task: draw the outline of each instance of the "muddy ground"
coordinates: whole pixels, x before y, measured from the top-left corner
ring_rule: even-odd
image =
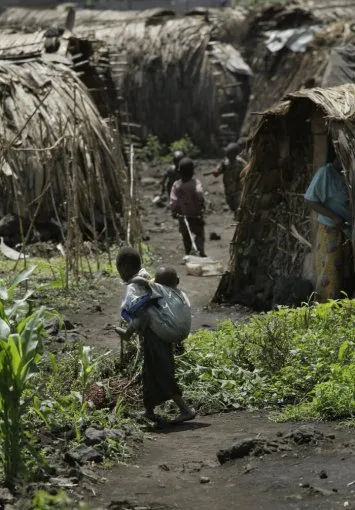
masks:
[[[314,424],[317,430],[310,433],[311,441],[300,444],[282,438],[300,424],[276,424],[270,421],[265,414],[241,411],[228,414],[200,417],[190,424],[155,432],[145,442],[130,465],[116,467],[103,472],[107,482],[87,491],[86,498],[94,508],[109,508],[117,510],[168,510],[172,509],[197,510],[238,510],[327,509],[355,508],[355,483],[354,460],[355,444],[352,431],[333,425]],[[193,309],[193,329],[214,327],[223,319],[245,320],[249,312],[237,307],[218,308],[207,306],[218,285],[219,277],[198,277],[188,276],[182,263],[183,251],[176,223],[171,217],[167,209],[152,205],[152,200],[159,190],[157,183],[163,168],[146,166],[141,175],[142,180],[140,185],[143,227],[155,256],[155,266],[162,262],[175,266],[181,278],[181,286],[189,295]],[[222,182],[202,175],[214,166],[216,162],[198,162],[197,173],[205,186],[208,211],[206,220],[207,254],[227,265],[229,255],[229,246],[233,233],[233,217],[225,206]],[[117,337],[110,326],[117,321],[122,288],[117,281],[110,279],[110,294],[100,301],[99,307],[87,306],[72,319],[81,323],[88,344],[118,349]],[[273,446],[256,456],[252,454],[220,465],[217,458],[218,449],[230,447],[234,442],[244,438],[267,438]],[[220,240],[210,241],[209,236],[213,231],[220,236]]]

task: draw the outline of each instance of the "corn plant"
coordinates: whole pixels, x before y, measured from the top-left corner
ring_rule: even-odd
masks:
[[[24,472],[25,431],[23,421],[23,416],[30,400],[24,398],[24,393],[29,387],[29,382],[37,370],[37,365],[42,353],[42,338],[44,334],[45,319],[52,314],[42,306],[33,312],[31,304],[28,300],[34,291],[27,291],[21,299],[14,298],[18,285],[28,279],[34,268],[30,268],[17,275],[11,284],[7,288],[4,281],[0,280],[0,434],[2,442],[2,456],[5,478],[5,482],[8,487],[13,487],[16,481]]]
[[[98,364],[102,359],[110,354],[110,350],[101,355],[94,358],[92,348],[89,346],[80,345],[79,356],[79,367],[80,365],[79,379],[81,392],[80,396],[80,400],[83,406],[85,403],[85,394],[88,388],[88,385],[90,381],[90,377],[94,370]]]

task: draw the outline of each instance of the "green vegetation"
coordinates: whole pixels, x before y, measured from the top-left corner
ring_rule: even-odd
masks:
[[[297,309],[282,309],[253,317],[245,324],[224,323],[217,331],[201,331],[190,337],[187,343],[186,353],[179,359],[178,369],[181,383],[186,393],[202,411],[206,412],[231,409],[237,405],[256,408],[280,409],[276,419],[293,419],[314,418],[327,420],[352,418],[355,408],[355,301],[346,299],[315,306],[307,306]]]
[[[0,435],[1,475],[6,486],[16,491],[18,487],[32,481],[46,480],[50,476],[49,463],[63,463],[63,451],[61,447],[57,452],[48,456],[46,445],[54,439],[64,442],[66,449],[74,449],[84,441],[86,429],[92,425],[100,430],[106,431],[100,442],[100,451],[106,464],[112,459],[126,459],[130,454],[134,441],[141,437],[139,426],[128,414],[126,407],[128,401],[131,411],[135,406],[137,389],[130,386],[130,381],[136,377],[137,359],[124,370],[118,357],[109,352],[99,353],[75,340],[64,344],[62,353],[56,357],[50,353],[50,330],[63,327],[61,316],[56,312],[36,304],[39,295],[49,284],[28,289],[28,280],[35,271],[33,266],[17,274],[7,282],[0,279]],[[34,497],[36,504],[33,508],[74,508],[63,492],[56,495],[39,492]],[[96,407],[89,403],[96,399]],[[116,379],[116,386],[111,383]]]
[[[158,138],[153,135],[149,135],[144,146],[136,152],[137,159],[158,163],[171,163],[172,158],[172,154],[174,151],[181,150],[188,156],[193,158],[199,156],[199,150],[192,142],[188,135],[186,135],[181,139],[174,142],[168,146],[161,144]]]
[[[31,283],[36,271],[32,266],[0,283],[0,438],[2,461],[1,475],[7,486],[13,489],[23,483],[50,479],[52,466],[58,464],[68,469],[62,457],[79,451],[87,442],[88,427],[104,432],[96,446],[106,467],[114,461],[128,459],[136,442],[142,438],[142,426],[137,413],[142,405],[137,375],[140,369],[139,341],[126,345],[124,359],[117,353],[98,351],[83,345],[78,339],[66,337],[66,331],[58,332],[64,339],[60,353],[55,355],[51,352],[56,333],[51,330],[64,327],[60,315],[41,304],[52,301],[55,296],[51,287],[57,280],[51,271],[45,276],[39,267],[39,285]],[[281,308],[277,311],[252,316],[246,323],[225,322],[216,330],[201,330],[188,338],[184,355],[177,356],[177,374],[185,395],[201,413],[233,410],[240,407],[267,409],[276,420],[298,419],[347,420],[352,423],[355,410],[355,301],[345,299],[315,306],[307,305],[298,309]],[[41,488],[30,495],[33,508],[77,508],[64,491],[46,493]],[[95,292],[97,284],[93,279],[89,284]],[[48,450],[48,444],[60,445]],[[152,255],[145,249],[147,259]]]

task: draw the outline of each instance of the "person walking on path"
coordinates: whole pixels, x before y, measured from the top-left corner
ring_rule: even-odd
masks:
[[[172,188],[170,196],[170,206],[173,217],[179,219],[179,230],[182,236],[186,256],[190,254],[192,249],[192,243],[191,234],[195,234],[195,243],[200,256],[206,258],[205,247],[204,215],[205,205],[204,194],[201,182],[194,177],[194,162],[189,158],[183,158],[180,163],[180,171],[181,179],[175,182]]]

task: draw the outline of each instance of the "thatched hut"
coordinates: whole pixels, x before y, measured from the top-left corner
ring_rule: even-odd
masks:
[[[113,55],[112,67],[121,66],[117,74],[117,87],[126,104],[132,122],[142,126],[142,138],[154,133],[163,143],[169,143],[188,134],[194,143],[206,152],[211,152],[229,141],[235,141],[241,128],[249,97],[251,71],[237,50],[228,41],[228,32],[224,33],[222,28],[210,20],[208,13],[198,12],[181,18],[161,16],[132,21],[128,23],[108,24],[76,25],[75,32],[107,42]],[[243,18],[239,14],[238,21],[234,24],[240,26]]]
[[[253,113],[261,112],[277,103],[280,97],[303,88],[322,86],[323,78],[332,49],[336,46],[355,41],[355,35],[352,28],[355,15],[353,3],[348,0],[340,2],[330,0],[312,1],[309,9],[304,3],[276,4],[257,10],[248,17],[244,33],[244,38],[241,42],[242,54],[251,67],[254,74],[252,92],[243,128],[243,132],[246,136],[253,128],[257,120]]]
[[[223,276],[215,297],[216,301],[226,300],[260,308],[269,308],[275,300],[280,304],[292,304],[287,301],[283,303],[274,294],[277,283],[284,277],[307,280],[314,283],[314,242],[317,224],[304,202],[304,194],[315,172],[326,160],[328,140],[332,141],[346,171],[349,189],[354,190],[355,162],[355,84],[329,88],[304,89],[286,96],[282,102],[262,115],[252,141],[250,164],[245,169],[244,185],[236,228],[231,247],[230,270]],[[296,299],[291,289],[287,300]]]
[[[25,31],[15,31],[9,28],[0,29],[0,59],[13,61],[18,63],[39,58],[45,62],[54,62],[61,63],[73,69],[87,87],[102,116],[106,118],[115,115],[119,109],[119,104],[115,85],[112,76],[111,69],[108,63],[108,46],[101,42],[74,35],[71,31],[64,29],[58,29],[54,28],[45,30]]]
[[[123,234],[125,229],[123,215],[125,208],[125,193],[127,189],[127,177],[120,150],[119,140],[106,126],[85,87],[75,73],[64,64],[31,59],[20,63],[0,60],[0,105],[2,122],[0,128],[1,149],[0,154],[1,169],[0,176],[1,199],[0,203],[1,235],[8,235],[7,241],[13,244],[19,241],[19,232],[39,232],[41,236],[63,236],[69,227],[68,220],[74,218],[78,234],[88,237],[101,237]],[[15,228],[8,222],[9,218],[16,218]]]
[[[102,41],[109,46],[109,63],[117,97],[121,98],[129,115],[129,122],[138,127],[138,135],[144,138],[149,134],[156,134],[162,142],[169,143],[188,134],[196,145],[206,151],[211,151],[230,141],[234,141],[241,127],[248,102],[251,71],[233,45],[238,44],[245,17],[242,10],[224,9],[197,9],[180,18],[173,11],[158,9],[137,12],[123,11],[105,11],[80,9],[75,14],[75,24],[73,31],[79,38],[92,41]],[[0,17],[0,24],[10,28],[64,26],[69,13],[63,9],[48,10],[35,12],[24,9],[7,9]]]

